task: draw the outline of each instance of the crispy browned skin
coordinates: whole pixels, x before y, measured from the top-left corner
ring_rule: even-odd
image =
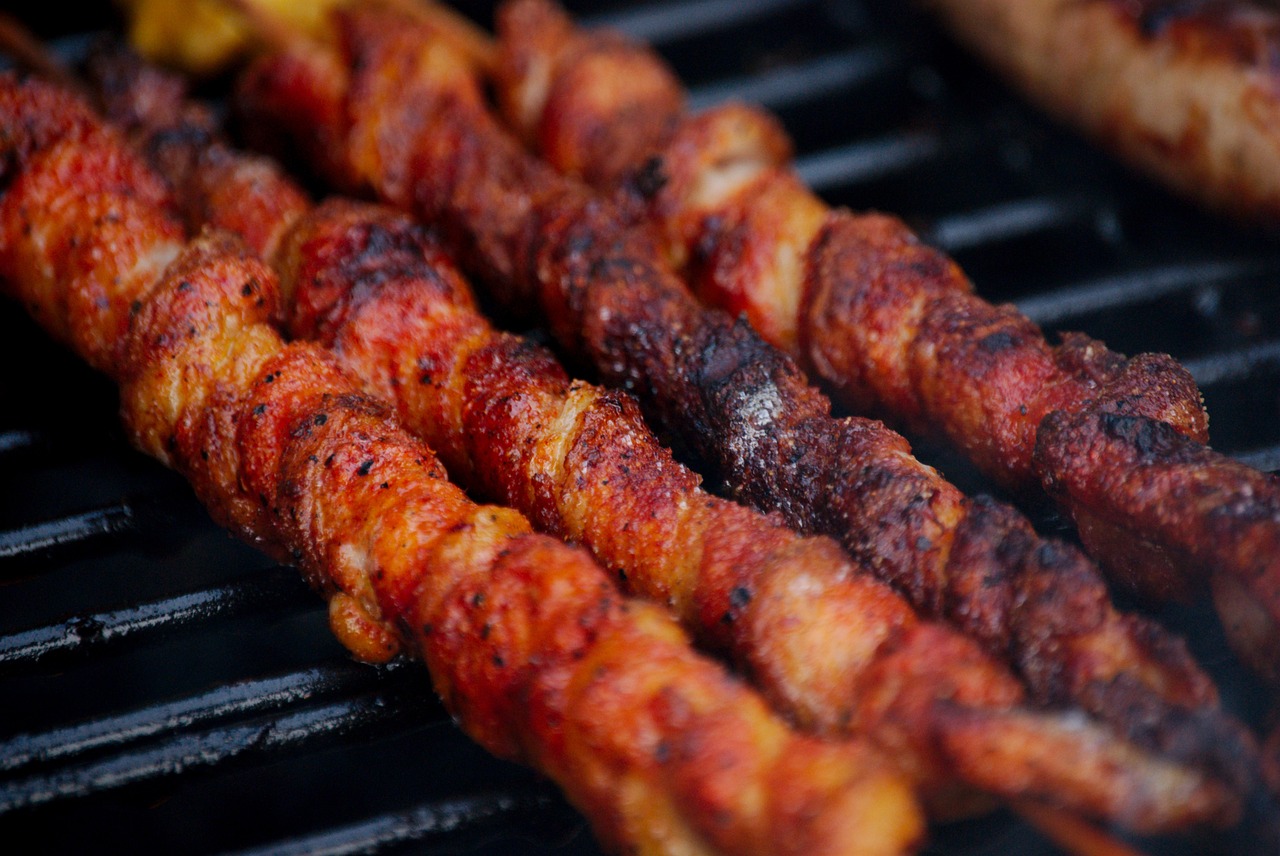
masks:
[[[858,575],[830,541],[799,538],[773,521],[699,491],[695,475],[676,464],[644,426],[629,398],[570,381],[545,350],[492,330],[475,310],[467,286],[422,227],[388,209],[335,200],[308,212],[298,190],[282,175],[267,181],[269,165],[174,126],[170,113],[160,112],[143,143],[178,188],[189,214],[221,220],[218,200],[265,192],[270,198],[299,200],[287,216],[268,210],[250,233],[275,235],[267,220],[291,224],[276,260],[292,302],[290,326],[296,334],[318,337],[373,390],[394,402],[404,421],[440,448],[452,470],[488,493],[525,511],[542,528],[587,544],[632,590],[667,603],[707,643],[735,654],[781,708],[811,728],[842,736],[871,726],[897,749],[906,728],[875,723],[900,718],[917,734],[929,733],[939,699],[961,709],[1000,710],[1020,692],[964,643],[915,620],[903,602],[884,587]],[[952,786],[946,764],[913,738],[906,764],[931,797]],[[139,101],[155,112],[145,77],[133,86],[107,85],[109,112],[131,119]],[[921,684],[887,694],[862,687],[867,674],[880,677],[883,662],[904,663]],[[216,188],[191,176],[210,163],[225,182]],[[912,662],[928,649],[948,673]],[[1117,799],[1091,786],[1094,811]],[[870,717],[863,699],[885,709]],[[1034,732],[1035,717],[1014,717]],[[112,78],[112,69],[99,62],[99,77]],[[113,90],[126,93],[125,104],[114,103]],[[983,742],[969,738],[969,752]],[[1109,746],[1097,758],[1116,754]]]
[[[491,752],[531,764],[556,780],[591,819],[601,840],[619,852],[902,853],[918,839],[922,824],[909,787],[880,757],[855,743],[829,744],[796,735],[719,666],[694,654],[681,630],[657,607],[623,599],[586,552],[534,533],[518,512],[471,503],[449,480],[427,446],[400,428],[383,405],[362,393],[330,353],[311,343],[285,344],[267,321],[278,300],[275,274],[226,233],[210,232],[188,244],[165,204],[164,186],[78,103],[52,88],[0,78],[0,152],[7,186],[0,201],[0,276],[50,330],[120,383],[122,416],[137,446],[185,474],[217,520],[276,557],[296,562],[329,602],[331,624],[341,640],[363,659],[383,660],[401,648],[425,660],[440,694],[465,730]]]
[[[1233,0],[923,0],[951,31],[1039,104],[1181,194],[1234,217],[1275,227],[1280,224],[1280,105],[1277,53],[1280,48],[1280,12],[1273,3]]]
[[[352,163],[341,170],[362,173],[385,198],[443,216],[443,223],[481,268],[517,277],[508,287],[529,290],[551,308],[551,323],[567,341],[580,343],[606,372],[628,373],[647,384],[680,375],[683,359],[707,369],[714,365],[716,348],[732,356],[735,342],[754,342],[757,350],[737,351],[757,365],[779,369],[793,389],[820,401],[783,357],[719,315],[705,313],[656,261],[644,232],[625,228],[612,208],[529,158],[488,119],[474,82],[447,50],[393,19],[358,14],[346,20],[356,69],[345,106],[323,105],[313,114],[295,109],[315,96],[291,94],[292,87],[308,86],[313,62],[332,70],[346,65],[340,55],[315,44],[282,51],[258,63],[244,79],[240,98],[251,128],[269,124],[272,135],[289,126],[304,134],[323,116],[351,115],[351,133],[332,127],[319,132],[328,139],[350,138]],[[951,674],[943,683],[954,687],[961,674],[987,675],[985,690],[972,683],[966,692],[1003,694],[1008,675],[975,657],[969,644],[936,630],[936,651],[912,643],[913,631],[894,641],[893,615],[907,615],[905,605],[869,610],[865,602],[845,607],[825,596],[811,602],[808,591],[815,585],[829,586],[810,573],[802,587],[790,571],[762,581],[751,576],[760,565],[745,561],[753,550],[767,557],[776,549],[775,535],[752,544],[742,536],[761,529],[734,531],[736,517],[715,522],[732,561],[723,563],[725,578],[700,579],[695,566],[687,577],[662,578],[653,594],[673,601],[705,638],[734,646],[736,656],[758,673],[770,661],[764,681],[787,680],[820,662],[824,671],[834,656],[801,643],[796,633],[811,623],[824,629],[843,626],[824,618],[846,608],[844,628],[859,647],[853,658],[862,672],[851,685],[868,693],[837,701],[835,709],[853,716],[846,725],[894,745],[926,782],[946,781],[947,761],[938,770],[937,755],[900,723],[932,721],[940,693],[928,687],[944,669]],[[425,373],[407,369],[419,359],[398,342],[412,338],[426,322],[418,319],[444,312],[416,302],[417,310],[356,308],[354,299],[339,298],[334,305],[334,328],[322,321],[321,330],[341,347],[363,352],[355,359],[374,361],[370,374],[389,392],[405,399],[435,394],[416,390],[425,374],[432,385],[456,386],[459,404],[434,408],[465,427],[474,408],[501,415],[506,422],[474,422],[476,434],[486,429],[511,444],[492,459],[512,458],[496,488],[541,504],[533,516],[538,519],[557,501],[538,496],[558,484],[574,483],[604,507],[613,502],[641,512],[615,521],[598,550],[616,550],[616,543],[634,543],[627,530],[648,516],[659,533],[668,513],[652,503],[669,491],[659,475],[632,465],[623,453],[610,464],[607,449],[604,419],[585,436],[574,437],[575,424],[538,399],[546,395],[542,368],[530,372],[513,361],[509,371],[523,386],[485,374],[501,367],[491,356],[473,363],[466,351],[484,354],[487,346],[473,329],[459,339],[463,355],[437,356],[434,341],[418,340],[430,355]],[[708,419],[703,395],[740,398],[742,387],[684,382],[676,387],[692,400],[667,397],[666,406],[677,412],[692,402],[694,419]],[[543,456],[547,441],[539,437],[540,422],[552,422],[557,439],[552,455],[589,469],[556,474]],[[1104,706],[1137,688],[1112,672],[1093,695]],[[643,359],[665,361],[676,375],[654,372],[636,358],[626,337],[645,336]],[[1225,743],[1240,748],[1250,740],[1233,725],[1219,733]],[[473,384],[498,404],[466,404],[467,384]],[[967,776],[1005,775],[1010,769],[974,764]],[[784,618],[765,633],[756,630],[759,617],[774,614]],[[675,323],[636,323],[637,313],[648,311]],[[607,513],[592,507],[590,526],[605,527]],[[681,601],[686,591],[713,593],[701,603]],[[859,662],[869,645],[886,648],[867,664]],[[1165,704],[1143,688],[1129,698],[1143,697],[1161,709]],[[646,526],[636,531],[634,553],[643,553]],[[1050,764],[1031,776],[1052,778],[1060,773]],[[887,664],[913,677],[905,683],[902,674],[887,680]],[[462,364],[479,373],[463,382],[459,375]],[[668,542],[658,542],[656,561],[664,562]],[[1055,608],[1028,589],[1024,598]],[[810,657],[788,659],[792,645]],[[780,608],[766,605],[774,595],[786,601]],[[582,330],[583,317],[604,327]],[[427,280],[422,289],[451,292]],[[1000,728],[994,722],[986,737],[995,740]],[[663,453],[656,458],[669,473],[669,458]],[[314,274],[299,277],[300,294]],[[620,435],[630,444],[639,438],[627,430]],[[975,708],[992,716],[989,701]],[[548,524],[564,532],[567,524],[553,520]],[[676,543],[683,547],[688,535],[676,533]],[[968,747],[972,751],[982,742],[972,735]],[[924,694],[914,702],[906,701],[917,689]],[[786,640],[782,652],[770,635]],[[634,491],[635,501],[614,489]],[[594,475],[600,487],[591,487],[587,475]],[[1059,730],[1045,719],[1044,726],[1056,734]],[[1188,742],[1205,746],[1203,735]],[[881,711],[869,717],[867,704]],[[492,441],[465,439],[476,446]],[[327,281],[321,293],[337,287]],[[1047,614],[1038,625],[1048,629]],[[1148,644],[1155,638],[1133,637]],[[396,320],[413,315],[412,323]],[[578,501],[560,499],[561,506]],[[965,548],[981,552],[976,543]]]
[[[733,104],[696,116],[684,115],[674,94],[657,97],[649,83],[625,92],[612,68],[630,72],[644,62],[662,67],[657,55],[612,36],[576,31],[561,11],[543,0],[518,0],[505,6],[499,20],[501,69],[497,77],[508,115],[558,167],[635,191],[662,232],[665,250],[705,299],[746,317],[770,341],[796,355],[809,373],[854,410],[881,415],[915,432],[945,437],[989,475],[1018,490],[1041,484],[1073,519],[1087,548],[1121,582],[1156,598],[1192,597],[1211,579],[1225,623],[1241,655],[1265,675],[1275,676],[1280,595],[1280,494],[1273,479],[1206,450],[1207,420],[1191,377],[1168,356],[1145,354],[1128,360],[1078,333],[1051,347],[1036,326],[1010,306],[993,306],[980,299],[955,263],[922,243],[894,217],[830,209],[804,186],[788,164],[789,142],[775,120],[758,110]],[[1195,456],[1156,456],[1140,437],[1162,432],[1161,423],[1186,436]],[[629,167],[615,158],[588,163],[607,136],[632,159]],[[650,114],[644,124],[630,118],[628,137],[610,135],[612,115]],[[1111,430],[1125,419],[1143,423],[1132,431]],[[590,129],[591,147],[578,144]]]

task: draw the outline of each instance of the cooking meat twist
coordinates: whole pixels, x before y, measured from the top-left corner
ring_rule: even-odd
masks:
[[[664,276],[653,265],[653,255],[644,252],[624,253],[631,230],[615,228],[609,208],[577,185],[562,180],[522,153],[485,115],[474,80],[445,46],[429,47],[420,42],[423,35],[397,18],[359,12],[347,17],[349,44],[359,55],[349,62],[357,71],[349,78],[347,59],[329,47],[307,43],[273,54],[257,64],[246,77],[242,94],[251,119],[246,125],[268,135],[298,133],[298,142],[310,149],[316,167],[333,170],[334,180],[357,187],[363,174],[381,193],[406,205],[428,193],[459,207],[444,212],[444,229],[469,249],[473,261],[486,262],[491,270],[509,265],[510,259],[525,254],[542,256],[535,265],[566,270],[555,254],[570,250],[592,255],[603,249],[605,256],[582,261],[600,271],[580,295],[568,296],[568,300],[597,300],[602,289],[619,296],[634,287],[650,290],[640,300],[658,308],[663,302],[650,299],[656,293],[664,296],[667,311],[692,311],[691,322],[703,314],[669,276]],[[416,312],[355,306],[359,300],[327,293],[323,301],[333,301],[333,320],[321,320],[321,333],[353,354],[352,359],[372,361],[374,367],[367,376],[377,379],[380,387],[404,401],[437,394],[462,396],[448,405],[431,405],[427,409],[472,430],[455,430],[467,444],[478,447],[513,436],[520,440],[501,454],[489,454],[490,459],[510,458],[506,474],[494,489],[525,497],[521,502],[542,502],[531,515],[539,520],[555,506],[538,496],[552,485],[574,481],[593,498],[610,496],[617,485],[636,491],[645,504],[668,490],[650,490],[650,485],[663,485],[659,477],[640,469],[641,454],[634,463],[623,453],[620,464],[609,465],[603,453],[581,458],[597,473],[607,469],[598,488],[587,488],[588,480],[576,474],[562,476],[548,469],[563,456],[577,466],[579,453],[574,447],[577,414],[570,410],[570,419],[560,415],[559,405],[527,377],[520,389],[504,380],[499,398],[500,408],[528,422],[518,428],[495,428],[496,422],[467,422],[475,411],[492,405],[468,404],[466,385],[474,385],[479,392],[494,388],[483,375],[460,377],[461,365],[469,371],[489,370],[489,359],[472,361],[468,352],[484,353],[486,336],[462,325],[463,334],[444,329],[438,335],[460,337],[461,353],[438,357],[437,345],[423,338],[417,346],[432,355],[424,363],[430,370],[418,373],[408,368],[419,364],[418,356],[405,350],[410,328],[440,323],[419,318],[444,315],[444,310],[419,304]],[[776,587],[768,580],[755,580],[749,575],[757,567],[769,567],[771,547],[760,552],[767,558],[764,565],[745,565],[745,575],[729,576],[735,570],[732,562],[726,564],[726,577],[703,581],[696,573],[670,581],[665,577],[651,590],[656,596],[671,598],[704,637],[734,645],[738,658],[767,682],[803,673],[819,662],[825,671],[834,657],[820,647],[804,649],[797,634],[788,628],[802,629],[809,623],[807,611],[788,618],[784,609],[770,606],[762,593]],[[841,667],[854,683],[839,683],[823,692],[836,693],[836,712],[851,712],[852,718],[843,727],[863,729],[906,749],[901,754],[927,773],[922,779],[937,782],[949,763],[966,776],[979,776],[971,781],[1004,793],[1007,782],[998,783],[985,779],[996,772],[944,759],[943,770],[938,770],[936,749],[919,743],[918,736],[904,733],[883,714],[904,701],[892,695],[901,692],[902,679],[895,679],[887,698],[879,687],[872,692],[873,705],[888,705],[874,715],[868,714],[867,698],[856,693],[847,698],[848,686],[864,686],[862,674],[880,676],[879,667],[898,658],[912,670],[929,667],[921,653],[928,650],[909,641],[915,633],[880,635],[896,621],[881,605],[874,613],[859,605],[864,617],[858,619],[859,639],[852,666]],[[787,603],[786,610],[803,601],[804,609],[810,609],[806,588],[820,584],[811,573],[807,587],[789,586],[796,577],[791,573],[779,574],[778,591],[789,597],[801,596],[802,600]],[[939,717],[952,722],[956,717],[938,712],[938,691],[926,690],[916,715],[924,725]],[[788,647],[811,651],[809,659],[774,659],[766,672],[760,665],[768,657],[778,658],[777,642],[768,638],[780,629]],[[334,147],[349,139],[357,152],[367,140],[373,147],[373,159],[343,159]],[[946,646],[956,659],[947,667],[954,670],[960,663],[979,663],[959,640]],[[538,438],[539,422],[547,422],[568,435],[552,444]],[[760,617],[772,614],[787,617],[770,635],[761,632]],[[1251,742],[1232,727],[1220,732],[1226,743],[1238,748]],[[1039,727],[1050,740],[1055,728],[1048,719],[1031,717],[1024,722],[1033,731]],[[995,687],[1008,686],[1007,677],[989,678],[985,692],[1003,693]],[[603,526],[607,513],[589,506],[594,517],[586,526]],[[434,186],[429,181],[437,175],[459,180],[456,185]],[[425,375],[429,386],[454,387],[437,393],[418,391]],[[427,281],[422,290],[449,293],[455,289]],[[396,117],[413,122],[402,134],[392,131]],[[329,237],[321,241],[327,258],[340,243]],[[825,628],[842,626],[817,615],[814,626]],[[308,276],[299,279],[300,295],[305,288],[304,279],[316,281],[315,271],[303,266]],[[560,532],[573,525],[552,518],[548,525]],[[598,550],[615,550],[621,536],[607,535],[616,542],[594,547]],[[675,304],[663,290],[673,288],[685,298]],[[1047,766],[1031,776],[1052,777],[1060,773]],[[459,216],[459,208],[475,211],[476,223]],[[561,217],[572,231],[560,234],[555,227]],[[558,317],[565,330],[573,331],[572,317]],[[520,237],[500,236],[494,230],[515,229]],[[621,532],[628,532],[635,524],[633,519],[621,521]],[[470,438],[477,433],[493,433],[498,440]],[[990,668],[989,675],[1004,674],[988,665],[973,671],[973,675]],[[666,472],[671,472],[666,454],[657,457]],[[643,578],[648,572],[641,569],[637,585],[655,585]],[[983,717],[994,715],[988,701],[981,708]],[[867,665],[859,659],[869,653],[879,656]],[[993,724],[984,734],[994,740],[998,727]],[[719,329],[747,333],[744,328],[725,325]],[[891,612],[907,615],[906,606],[893,606]],[[843,609],[837,604],[823,603],[822,610]],[[1164,721],[1187,720],[1186,711]],[[658,520],[651,531],[658,532],[668,521]],[[638,435],[624,436],[625,442],[635,444]],[[412,315],[412,325],[394,319]],[[687,590],[696,594],[689,602],[682,599]],[[336,280],[326,282],[324,289],[336,289]],[[527,279],[517,285],[537,289]],[[547,295],[554,299],[553,284],[548,284]],[[1203,737],[1187,742],[1205,746]],[[637,504],[648,511],[652,520],[652,506]],[[775,689],[773,696],[791,702]],[[550,444],[548,462],[542,449]],[[626,273],[625,279],[614,276],[617,270]],[[977,741],[979,728],[969,732]],[[550,387],[565,387],[562,379]],[[948,747],[946,753],[960,751],[958,747]],[[369,241],[362,237],[358,243],[364,247]],[[662,541],[660,549],[669,549],[669,543]],[[379,148],[381,141],[397,141]],[[518,183],[527,176],[531,184]],[[1146,729],[1134,728],[1135,736]],[[345,124],[350,117],[354,130]],[[655,326],[653,333],[667,329]],[[1188,718],[1198,720],[1198,712]]]
[[[141,143],[177,189],[193,223],[241,224],[282,271],[292,332],[320,339],[371,389],[394,403],[404,422],[426,436],[467,482],[522,510],[542,527],[586,544],[634,591],[668,603],[693,631],[715,647],[732,651],[781,708],[806,725],[833,735],[870,728],[886,733],[878,718],[916,717],[911,729],[922,735],[934,730],[935,704],[907,700],[914,691],[887,696],[861,687],[886,659],[909,663],[931,644],[955,654],[935,671],[920,663],[910,668],[936,698],[948,697],[946,718],[958,717],[957,704],[983,709],[1017,696],[1006,676],[983,662],[969,646],[913,619],[906,606],[882,586],[858,575],[831,542],[797,537],[777,523],[696,489],[697,478],[674,462],[645,428],[629,398],[570,381],[546,350],[492,330],[475,309],[466,285],[426,230],[391,210],[334,199],[310,211],[299,189],[262,159],[244,156],[209,138],[207,116],[166,106],[165,77],[118,58],[101,58],[94,64],[110,114],[140,131]],[[908,765],[932,797],[955,777],[916,740]],[[1006,720],[1034,735],[1045,724],[1018,714]],[[857,699],[878,695],[885,711],[872,715]],[[265,208],[247,200],[277,200]],[[245,224],[245,211],[260,213]]]
[[[627,188],[662,234],[662,248],[704,300],[745,317],[767,340],[794,355],[809,374],[852,410],[882,416],[916,433],[942,437],[969,457],[981,470],[1017,491],[1041,485],[1075,523],[1086,549],[1121,582],[1153,598],[1189,598],[1211,583],[1225,627],[1240,655],[1264,676],[1276,679],[1280,647],[1280,482],[1206,448],[1208,422],[1190,375],[1167,355],[1144,354],[1127,359],[1081,333],[1050,347],[1037,327],[1010,305],[993,306],[977,296],[958,266],[890,216],[831,209],[803,185],[789,162],[790,144],[778,122],[760,110],[736,103],[695,115],[685,113],[680,86],[655,53],[612,34],[581,31],[548,0],[513,0],[500,11],[498,89],[507,115],[555,166],[605,187]]]
[[[914,847],[922,822],[909,786],[879,755],[854,741],[831,744],[797,735],[721,667],[694,654],[679,628],[657,607],[621,598],[605,572],[584,551],[531,531],[524,518],[509,509],[474,504],[450,482],[427,446],[398,426],[384,405],[362,393],[329,352],[311,343],[286,344],[267,321],[279,301],[276,276],[228,233],[211,231],[187,243],[163,182],[80,102],[54,87],[0,76],[0,274],[8,289],[53,334],[119,383],[123,419],[136,446],[183,473],[217,520],[280,560],[295,562],[328,600],[332,629],[358,657],[382,661],[400,649],[424,659],[440,694],[467,733],[497,755],[527,762],[553,778],[591,819],[601,840],[620,852],[901,853]]]

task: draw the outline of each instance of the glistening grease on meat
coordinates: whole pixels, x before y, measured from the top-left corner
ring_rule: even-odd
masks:
[[[856,700],[879,699],[881,721],[909,716],[916,733],[972,726],[964,712],[988,712],[1003,694],[1019,692],[964,645],[913,619],[907,607],[885,588],[855,574],[832,543],[799,538],[772,521],[696,490],[696,476],[674,463],[640,421],[627,398],[569,380],[544,349],[493,331],[476,311],[465,283],[430,234],[400,213],[336,199],[309,210],[300,190],[263,159],[242,155],[206,138],[207,115],[169,105],[173,92],[157,75],[126,60],[100,58],[95,64],[109,112],[129,124],[176,189],[192,223],[239,224],[281,268],[293,332],[318,337],[373,390],[394,403],[405,422],[426,436],[471,484],[522,509],[544,528],[587,544],[633,590],[669,604],[704,641],[735,654],[782,710],[810,727],[839,737],[871,728],[882,742],[901,740]],[[903,762],[935,804],[956,786],[943,763],[920,753],[919,739]],[[861,686],[869,679],[882,680],[884,664],[917,674],[914,682],[938,700],[913,714],[913,692],[890,694]],[[1103,732],[1063,720],[1056,729],[1030,715],[1007,720],[1053,740],[1106,742]],[[1098,747],[1090,756],[1107,765],[1140,758],[1119,746]],[[946,647],[951,656],[937,659],[946,672],[930,671],[919,652]],[[981,738],[964,740],[968,757]],[[1088,786],[1094,801],[1105,791]]]
[[[344,64],[338,53],[310,44],[277,53],[249,72],[243,98],[253,127],[273,136],[290,127],[301,141],[350,139],[340,124],[317,129],[315,123],[350,116],[369,141],[414,139],[415,144],[368,149],[368,178],[386,197],[428,214],[470,259],[516,307],[539,299],[562,343],[594,361],[603,374],[626,378],[666,423],[727,470],[739,466],[796,510],[805,491],[823,493],[838,472],[860,472],[842,496],[843,525],[868,533],[861,556],[892,556],[899,586],[926,593],[925,610],[955,619],[991,651],[1011,660],[1042,702],[1082,706],[1155,749],[1176,747],[1250,791],[1259,784],[1253,740],[1218,710],[1213,692],[1177,642],[1149,621],[1116,613],[1097,574],[1076,550],[1041,539],[1009,508],[985,501],[968,503],[946,482],[916,481],[930,472],[909,456],[905,441],[867,420],[831,420],[829,404],[800,378],[792,363],[741,325],[699,307],[664,267],[646,233],[629,229],[626,216],[532,160],[493,124],[476,89],[444,47],[419,50],[423,35],[387,19],[365,16],[351,23],[359,61],[346,98],[335,103]],[[737,657],[763,680],[774,681],[774,698],[796,699],[788,672],[759,665],[771,644],[751,622],[720,623],[735,593],[753,594],[752,565],[741,565],[742,576],[719,578],[714,610],[689,617],[703,622],[702,638],[736,637]],[[838,686],[822,690],[835,704],[811,707],[802,716],[811,721],[839,722],[846,704]],[[328,151],[312,155],[344,181],[361,167]],[[793,659],[799,672],[834,657],[818,634],[808,656]],[[661,598],[692,587],[663,582],[654,592]],[[939,482],[940,503],[920,507]],[[850,652],[845,674],[858,674],[856,652]],[[886,563],[863,558],[862,573]],[[942,514],[949,500],[960,523]],[[863,503],[871,503],[876,516],[864,520]],[[747,614],[768,609],[753,598]]]

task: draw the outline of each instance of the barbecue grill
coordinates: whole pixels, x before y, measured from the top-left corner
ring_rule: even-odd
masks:
[[[353,664],[328,632],[323,606],[293,571],[232,540],[209,520],[180,478],[126,446],[111,385],[52,342],[13,304],[0,310],[0,611],[0,835],[43,852],[365,852],[598,854],[585,824],[553,788],[525,769],[493,759],[458,732],[432,694],[424,669],[407,663],[378,668]],[[1216,448],[1267,471],[1280,468],[1280,245],[1266,237],[1197,210],[1129,172],[1024,104],[915,11],[885,0],[662,0],[643,4],[568,4],[583,22],[613,26],[656,44],[692,89],[695,108],[733,97],[760,102],[779,114],[796,141],[800,173],[832,204],[893,211],[958,260],[989,299],[1014,301],[1048,331],[1083,329],[1121,352],[1169,351],[1189,367],[1206,395]],[[1218,680],[1227,706],[1248,722],[1264,726],[1270,714],[1268,693],[1236,664],[1206,604],[1160,611]],[[935,828],[929,854],[1050,854],[1058,851],[1009,813]],[[84,43],[78,36],[115,23],[104,17],[71,22],[31,18],[33,27],[70,55]],[[921,443],[917,453],[970,492],[996,490],[959,460]],[[1052,511],[1031,508],[1041,531],[1070,537]],[[1148,843],[1161,853],[1199,852],[1202,842]],[[478,4],[465,10],[487,25],[493,8]]]

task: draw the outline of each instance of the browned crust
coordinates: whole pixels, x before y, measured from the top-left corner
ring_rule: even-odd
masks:
[[[670,606],[708,645],[732,652],[779,707],[808,728],[838,735],[869,715],[858,707],[857,687],[868,667],[912,643],[918,625],[908,606],[888,589],[858,574],[832,542],[800,537],[773,520],[700,491],[697,476],[677,463],[646,429],[630,396],[571,382],[546,349],[492,330],[477,312],[466,285],[427,230],[391,210],[336,199],[295,216],[278,258],[293,304],[288,313],[291,332],[323,343],[371,389],[393,403],[402,419],[442,453],[453,472],[488,495],[521,509],[546,531],[587,544],[630,589]],[[993,670],[970,702],[1002,706],[1020,698],[1020,689]],[[206,192],[178,168],[186,209],[217,215]],[[929,756],[927,709],[911,733],[913,752]],[[163,127],[148,138],[175,146],[194,139]],[[935,769],[924,776],[929,789],[939,788],[940,762],[935,758],[910,765]],[[955,680],[936,678],[930,682],[939,697],[957,697]],[[956,649],[979,671],[990,669],[970,646]],[[184,164],[208,157],[173,158],[160,151],[161,164]],[[277,174],[282,197],[291,183]],[[255,223],[253,233],[271,231]]]

